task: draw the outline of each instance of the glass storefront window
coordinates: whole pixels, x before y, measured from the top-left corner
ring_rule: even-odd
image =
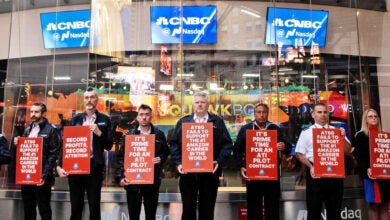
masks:
[[[377,55],[368,52],[362,56],[357,49],[359,36],[356,23],[362,18],[356,19],[355,11],[344,8],[349,18],[344,24],[351,41],[343,39],[333,17],[329,20],[326,47],[294,45],[275,45],[265,44],[267,7],[299,8],[307,10],[308,4],[278,4],[274,2],[239,1],[200,2],[182,1],[176,2],[128,1],[113,1],[93,0],[90,5],[75,9],[91,9],[90,48],[74,48],[45,50],[41,47],[37,57],[23,41],[11,43],[6,67],[3,131],[9,138],[20,135],[29,120],[28,111],[31,104],[36,101],[45,102],[49,109],[47,116],[60,129],[67,124],[73,115],[83,110],[82,95],[87,87],[94,87],[99,94],[99,110],[111,116],[114,127],[114,147],[107,154],[107,170],[104,183],[105,189],[119,186],[113,181],[116,162],[115,152],[119,149],[120,140],[124,132],[134,125],[137,107],[141,104],[147,104],[153,107],[153,121],[168,137],[178,119],[184,115],[192,113],[191,98],[194,92],[200,90],[207,91],[211,97],[209,111],[222,117],[234,142],[240,126],[253,120],[253,106],[260,101],[270,106],[269,120],[279,125],[290,142],[295,145],[301,131],[312,123],[310,110],[313,103],[320,102],[329,104],[331,124],[346,129],[350,138],[360,127],[360,115],[368,104],[379,110],[379,97],[377,73]],[[179,42],[153,43],[151,16],[151,6],[205,6],[216,5],[216,30],[209,32],[216,35],[216,43],[188,43],[179,29]],[[304,183],[302,167],[295,158],[293,153],[284,157],[282,163],[282,189],[287,190],[303,189]],[[224,169],[221,185],[237,190],[242,190],[243,183],[233,156]],[[169,160],[163,168],[162,192],[177,192],[177,170]],[[27,28],[30,10],[11,12],[18,16],[23,28]],[[354,174],[353,159],[347,157],[347,174]],[[63,180],[58,180],[54,188],[61,190],[67,188]],[[198,23],[197,19],[183,20],[182,13],[175,22]],[[336,7],[323,7],[334,15],[340,13]],[[11,39],[17,39],[21,34],[12,32]],[[318,10],[322,10],[322,6],[310,4]],[[10,29],[18,29],[13,22]],[[26,55],[19,51],[28,51]],[[33,26],[40,31],[41,27]]]

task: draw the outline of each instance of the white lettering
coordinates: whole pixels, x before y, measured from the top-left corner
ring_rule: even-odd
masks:
[[[203,24],[201,25],[206,25],[210,23],[210,18],[208,17],[182,17],[184,18],[176,17],[172,17],[168,19],[165,17],[161,17],[156,20],[156,25],[169,25],[167,24],[179,26],[181,23],[187,25],[198,25]]]
[[[272,26],[281,27],[300,28],[313,28],[318,29],[322,27],[322,23],[319,21],[314,21],[306,20],[288,19],[283,21],[281,18],[277,18],[273,20]]]
[[[65,30],[73,30],[77,29],[90,28],[91,24],[90,26],[91,22],[89,21],[74,21],[72,22],[61,22],[57,24],[52,22],[47,24],[46,29],[48,31]]]

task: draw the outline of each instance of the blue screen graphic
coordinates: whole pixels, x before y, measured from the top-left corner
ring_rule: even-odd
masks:
[[[184,7],[176,6],[152,6],[150,9],[151,36],[153,44],[176,44],[181,42],[185,44],[215,44],[217,41],[217,11],[216,6],[182,6]],[[182,13],[182,20],[181,18]]]
[[[325,47],[328,17],[328,11],[310,10],[279,8],[268,7],[267,17],[266,44],[284,46],[308,46],[317,45],[320,47]]]
[[[42,33],[44,41],[44,47],[47,49],[62,48],[89,47],[89,32],[91,24],[90,20],[91,14],[90,10],[78,10],[76,11],[54,12],[40,14],[41,22]]]

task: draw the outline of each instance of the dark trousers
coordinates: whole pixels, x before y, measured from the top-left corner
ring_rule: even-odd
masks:
[[[85,190],[87,193],[87,197],[89,206],[90,216],[90,220],[100,220],[101,218],[100,208],[101,194],[101,190],[103,178],[103,172],[96,172],[91,174],[83,175],[69,175],[68,177],[70,198],[71,204],[71,220],[82,220],[82,215],[84,204],[84,200]]]
[[[145,215],[145,220],[155,220],[158,202],[159,188],[158,186],[150,185],[146,185],[144,186],[140,186],[138,190],[127,190],[127,201],[130,220],[139,220],[140,218],[141,207],[142,203],[142,199],[143,199]]]
[[[198,207],[198,220],[210,220],[214,219],[214,211],[217,194],[219,183],[218,175],[214,174],[206,173],[198,173],[194,174],[188,174],[180,175],[180,179],[179,184],[183,206],[182,220],[197,220],[196,216],[197,208]],[[198,206],[196,205],[198,200]]]
[[[51,196],[51,186],[53,181],[52,178],[48,178],[42,186],[30,185],[22,185],[21,190],[24,208],[24,220],[35,220],[37,217],[36,207],[38,204],[38,209],[42,220],[52,220],[52,212],[50,204]]]
[[[308,220],[317,220],[321,219],[322,206],[325,202],[326,214],[328,220],[336,220],[341,219],[341,208],[343,197],[344,187],[342,178],[331,178],[313,179],[308,170],[307,175],[306,194],[306,198],[308,213]]]
[[[279,220],[280,191],[280,185],[279,181],[246,181],[247,212],[247,220],[263,220],[263,203],[264,201],[265,216],[265,220]]]

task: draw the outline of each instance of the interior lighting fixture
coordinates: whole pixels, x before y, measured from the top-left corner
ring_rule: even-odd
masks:
[[[66,81],[71,80],[71,77],[67,76],[57,76],[53,78],[55,79],[53,80],[60,81]]]
[[[303,75],[302,78],[317,78],[317,76],[315,75]]]
[[[165,84],[161,84],[159,88],[161,90],[169,91],[173,91],[174,88],[173,85]]]
[[[259,77],[259,74],[255,73],[245,73],[244,72],[243,77],[257,77],[255,78]]]
[[[245,9],[241,9],[240,11],[246,14],[253,16],[257,18],[258,18],[262,17],[258,14]]]

